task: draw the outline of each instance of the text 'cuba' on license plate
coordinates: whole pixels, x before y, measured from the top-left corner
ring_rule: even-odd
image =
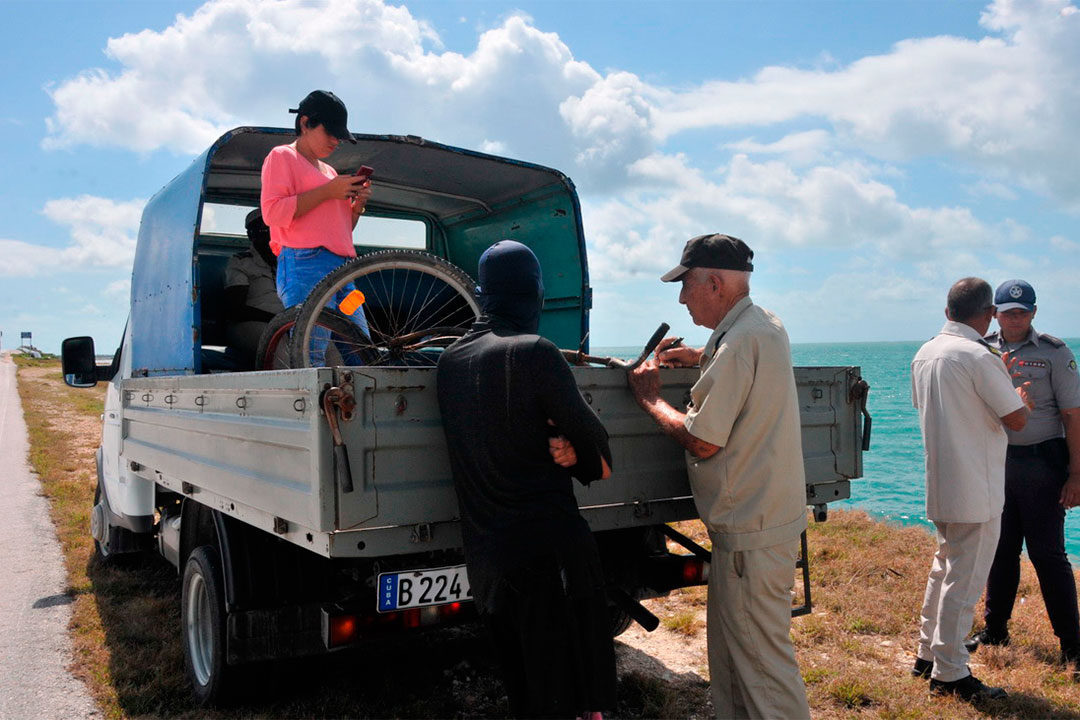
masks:
[[[465,564],[442,568],[404,571],[389,573],[381,573],[378,578],[378,612],[387,612],[409,608],[432,606],[470,600],[472,596]]]

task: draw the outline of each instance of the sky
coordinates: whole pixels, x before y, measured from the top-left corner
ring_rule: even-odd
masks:
[[[165,0],[0,0],[2,89],[0,168],[0,344],[9,349],[29,330],[37,347],[56,352],[63,337],[91,334],[105,353],[117,345],[126,318],[135,241],[143,203],[225,131],[243,125],[292,127],[287,110],[314,87],[332,90],[347,103],[354,132],[406,134],[555,167],[573,178],[581,200],[594,298],[590,339],[594,346],[639,345],[662,320],[693,342],[707,338],[678,303],[678,284],[660,284],[658,277],[677,263],[686,239],[710,231],[739,236],[755,250],[752,298],[781,317],[794,343],[927,340],[942,327],[946,292],[955,279],[976,274],[994,285],[1018,276],[1034,284],[1040,302],[1036,328],[1063,337],[1080,337],[1080,231],[1080,11],[1070,0],[856,0],[717,1],[496,0],[211,0],[205,3]]]

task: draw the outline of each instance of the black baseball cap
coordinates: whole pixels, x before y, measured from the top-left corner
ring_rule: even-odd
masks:
[[[680,280],[686,272],[695,267],[733,270],[751,272],[753,268],[752,259],[754,254],[747,244],[738,238],[722,234],[707,234],[692,238],[685,244],[680,264],[661,277],[662,282],[674,282]]]
[[[269,228],[264,222],[260,208],[255,208],[246,215],[245,220],[245,228],[248,233],[257,232],[269,232]]]
[[[347,140],[355,145],[356,141],[347,128],[347,110],[345,104],[332,92],[321,90],[315,90],[310,93],[302,100],[297,108],[288,110],[291,113],[295,113],[317,119],[331,135],[341,140]]]

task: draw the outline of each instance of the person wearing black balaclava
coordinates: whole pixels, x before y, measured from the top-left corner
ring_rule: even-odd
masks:
[[[437,371],[438,396],[460,508],[468,575],[475,601],[496,648],[514,717],[589,717],[614,708],[616,676],[611,629],[598,550],[588,526],[578,509],[571,478],[587,483],[609,475],[611,458],[606,430],[578,391],[572,372],[555,345],[537,334],[544,293],[540,265],[531,250],[521,243],[504,239],[483,252],[479,264],[477,296],[483,312],[470,331],[442,354]]]

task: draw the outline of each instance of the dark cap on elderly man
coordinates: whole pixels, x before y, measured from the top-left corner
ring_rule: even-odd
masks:
[[[723,269],[751,272],[753,268],[752,261],[754,254],[747,244],[738,238],[722,234],[707,234],[692,238],[685,244],[680,264],[661,277],[662,282],[674,282],[680,280],[685,273],[696,267],[702,268]]]
[[[328,133],[341,140],[347,140],[355,145],[356,141],[347,128],[347,110],[344,103],[332,92],[321,90],[315,90],[310,93],[302,100],[297,108],[288,110],[291,113],[295,113],[317,119],[326,129]]]
[[[1018,279],[1004,281],[995,291],[994,302],[998,311],[1002,312],[1014,309],[1020,309],[1030,312],[1034,310],[1036,305],[1036,295],[1034,289],[1028,282]]]

